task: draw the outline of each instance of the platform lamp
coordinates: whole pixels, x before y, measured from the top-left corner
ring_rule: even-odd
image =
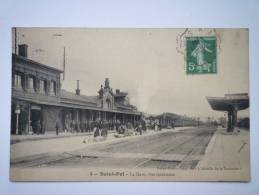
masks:
[[[16,119],[16,135],[18,135],[19,131],[19,115],[21,111],[20,108],[19,104],[18,106],[17,104],[15,109]]]

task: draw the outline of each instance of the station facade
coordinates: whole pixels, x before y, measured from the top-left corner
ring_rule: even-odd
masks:
[[[82,132],[91,131],[95,122],[99,120],[106,121],[110,129],[114,128],[116,122],[125,123],[129,122],[135,125],[141,118],[141,112],[138,111],[137,108],[129,103],[128,94],[117,89],[114,92],[110,85],[108,77],[105,80],[104,87],[102,84],[96,96],[87,96],[80,94],[79,81],[78,81],[75,93],[61,89],[61,77],[62,71],[58,69],[34,61],[27,58],[27,45],[19,45],[19,55],[13,54],[12,57],[12,99],[11,122],[11,134],[23,134],[36,133],[43,134],[47,131],[55,131],[57,123],[61,131]]]

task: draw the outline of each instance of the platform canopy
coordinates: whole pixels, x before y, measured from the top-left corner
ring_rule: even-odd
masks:
[[[228,112],[228,124],[227,131],[230,132],[235,128],[237,121],[237,113],[239,110],[243,110],[249,107],[249,97],[247,93],[240,93],[238,94],[225,94],[225,96],[223,97],[206,97],[209,103],[213,110],[220,111],[224,111]]]
[[[222,111],[232,111],[233,109],[234,108],[238,110],[243,110],[248,108],[249,106],[249,97],[247,93],[242,93],[238,94],[225,94],[225,96],[223,97],[206,97],[213,110]]]

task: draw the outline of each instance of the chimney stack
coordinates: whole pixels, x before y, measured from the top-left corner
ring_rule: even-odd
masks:
[[[79,80],[77,80],[77,84],[76,95],[80,95],[79,82]]]
[[[27,55],[28,53],[27,54],[28,46],[27,44],[20,44],[22,45],[18,45],[18,50],[19,54],[18,52],[19,56],[21,56],[26,58],[29,56]]]

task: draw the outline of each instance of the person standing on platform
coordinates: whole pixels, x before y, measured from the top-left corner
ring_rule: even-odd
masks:
[[[171,124],[172,128],[173,130],[175,127],[175,122],[173,120]]]
[[[36,123],[36,131],[37,135],[39,135],[41,130],[41,124],[39,119]]]
[[[55,126],[56,130],[56,134],[58,137],[59,133],[59,128],[60,128],[58,120],[57,119]]]

